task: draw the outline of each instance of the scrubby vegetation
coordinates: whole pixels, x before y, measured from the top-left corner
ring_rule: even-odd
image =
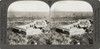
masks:
[[[87,30],[88,32],[82,35],[70,36],[67,34],[63,33],[59,33],[55,30],[56,28],[57,27],[62,25],[66,25],[71,24],[78,21],[78,19],[92,19],[91,16],[87,15],[86,17],[82,16],[83,17],[75,15],[71,17],[70,18],[70,14],[68,18],[67,16],[65,17],[60,17],[58,18],[57,16],[51,19],[50,18],[50,22],[47,27],[46,29],[48,30],[47,28],[49,28],[49,30],[50,31],[44,31],[42,34],[36,35],[27,36],[23,34],[13,32],[12,29],[12,27],[16,26],[21,25],[27,24],[35,20],[37,18],[31,17],[24,16],[26,17],[22,16],[24,17],[13,17],[12,15],[9,16],[12,16],[12,17],[8,17],[7,28],[7,33],[8,37],[7,35],[8,44],[11,45],[31,45],[29,44],[34,45],[81,45],[79,44],[84,45],[89,44],[93,44],[93,25],[88,29]],[[61,16],[63,16],[62,13]],[[39,17],[38,19],[40,19]],[[89,31],[90,30],[92,31]]]
[[[29,44],[36,45],[66,45],[73,44],[71,45],[76,44],[74,45],[82,44],[86,45],[87,44],[92,44],[93,42],[93,33],[91,32],[87,32],[87,33],[83,35],[71,36],[71,38],[68,34],[60,33],[56,32],[55,28],[58,26],[73,23],[71,22],[75,22],[73,21],[68,23],[66,22],[53,22],[47,26],[50,28],[50,31],[42,33],[43,34],[28,36],[23,35],[25,34],[16,33],[12,32],[12,27],[17,26],[15,25],[19,25],[26,24],[24,22],[20,22],[20,23],[16,21],[15,23],[10,23],[8,27],[7,33],[8,37],[7,36],[8,42],[8,44],[13,45],[31,45]],[[91,27],[89,30],[94,29],[92,27],[93,27],[92,25]]]
[[[87,44],[92,44],[93,42],[93,34],[92,33],[88,33],[83,35],[73,36],[69,38],[69,35],[61,33],[58,33],[53,30],[47,34],[45,33],[38,35],[26,36],[22,34],[18,34],[13,32],[9,30],[8,33],[8,44],[13,45],[24,45],[28,44],[29,45],[30,44],[35,45],[39,44],[37,45],[52,45],[50,44],[57,45],[63,45],[76,44],[77,46],[78,43],[86,45]]]

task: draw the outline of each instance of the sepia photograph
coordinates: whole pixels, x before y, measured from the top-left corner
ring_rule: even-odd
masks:
[[[53,44],[58,45],[82,45],[93,44],[93,24],[92,26],[93,22],[93,11],[92,7],[88,2],[82,1],[59,1],[55,3],[54,3],[51,8],[51,22],[52,26],[51,24],[52,28],[51,26],[52,30],[52,33],[54,33],[56,37],[56,43]]]
[[[82,45],[93,44],[93,9],[91,5],[87,2],[83,1],[59,1],[54,3],[51,7],[46,3],[42,1],[15,1],[17,2],[13,2],[8,8],[7,17],[7,41],[8,45]]]
[[[8,34],[7,39],[9,45],[28,45],[33,44],[34,45],[41,44],[39,45],[45,44],[42,42],[46,42],[41,38],[43,38],[45,34],[49,32],[50,25],[48,25],[49,23],[48,24],[49,20],[49,8],[48,4],[44,3],[46,2],[40,1],[15,1],[17,2],[13,2],[8,8],[7,24],[7,36]]]

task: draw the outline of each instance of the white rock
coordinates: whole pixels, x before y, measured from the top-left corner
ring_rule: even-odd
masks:
[[[84,29],[73,28],[69,30],[70,35],[81,35],[86,33]]]
[[[89,28],[91,26],[91,22],[88,20],[79,20],[78,22],[80,27],[85,27]]]
[[[47,24],[45,20],[35,20],[34,22],[28,24],[25,24],[25,25],[20,25],[20,26],[13,27],[19,30],[20,33],[22,31],[26,33],[26,35],[34,35],[34,34],[39,34],[42,33],[42,30],[39,29],[39,27],[44,28],[47,26]],[[37,27],[36,29],[35,27]],[[36,26],[34,27],[34,26]],[[38,28],[38,29],[37,28]]]
[[[27,25],[23,25],[17,26],[16,27],[23,29],[24,29],[27,30],[25,29],[30,28],[30,26],[28,23]]]
[[[42,33],[42,30],[38,29],[28,28],[26,31],[26,35],[37,35]]]
[[[47,24],[45,20],[35,20],[35,21],[25,25],[15,26],[22,29],[27,29],[33,27],[33,29],[35,25],[38,29],[38,27],[42,27],[43,28],[47,26]]]
[[[46,27],[47,25],[46,21],[44,20],[35,20],[34,23],[35,26],[38,27]]]

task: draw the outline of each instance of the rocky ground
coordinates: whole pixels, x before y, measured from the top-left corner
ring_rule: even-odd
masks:
[[[14,33],[12,30],[12,27],[19,24],[24,24],[24,22],[22,23],[23,22],[18,23],[17,22],[13,23],[11,25],[11,23],[7,25],[9,25],[7,29],[7,33],[8,37],[7,35],[8,44],[13,45],[31,45],[29,44],[34,45],[81,45],[79,44],[84,45],[89,44],[93,44],[93,31],[85,33],[85,34],[73,36],[69,36],[68,34],[64,33],[59,33],[55,31],[57,30],[55,30],[57,26],[64,24],[67,24],[65,23],[61,23],[63,24],[58,23],[60,24],[55,23],[54,22],[52,26],[51,24],[47,26],[51,29],[48,31],[46,31],[41,34],[37,35],[26,36],[22,34],[18,33]],[[87,30],[92,30],[93,28],[93,26],[92,26]]]

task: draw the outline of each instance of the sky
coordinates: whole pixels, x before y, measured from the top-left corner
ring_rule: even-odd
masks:
[[[30,12],[49,12],[49,8],[48,4],[45,3],[41,1],[17,1],[13,3],[9,6],[8,11],[17,11]]]
[[[9,6],[8,11],[21,11],[34,12],[49,12],[50,8],[52,12],[53,11],[68,11],[81,12],[93,12],[93,10],[90,4],[84,1],[59,1],[54,3],[51,7],[51,8],[48,6],[49,5],[44,2],[40,1],[17,1],[13,3]]]
[[[64,12],[93,12],[92,6],[88,2],[85,2],[85,1],[58,1],[58,2],[56,2],[52,5],[50,9],[49,5],[42,1],[16,1],[16,2],[14,2],[8,7],[8,11],[21,11],[21,12],[44,12],[44,14],[45,16],[48,16],[50,12],[54,13],[52,11],[64,11]],[[37,16],[38,15],[38,16],[43,16],[43,13],[42,14],[40,13],[35,14],[35,13],[32,15]],[[52,13],[51,15],[53,15]],[[7,14],[10,15],[10,14]],[[50,11],[51,10],[51,11]],[[46,13],[45,12],[46,12]],[[20,14],[19,15],[20,15]],[[23,14],[22,14],[23,15]],[[58,15],[59,15],[59,14]],[[18,17],[19,17],[19,16]]]
[[[51,11],[61,11],[74,12],[93,12],[93,10],[90,4],[84,1],[59,1],[55,3],[54,3],[51,8]]]

